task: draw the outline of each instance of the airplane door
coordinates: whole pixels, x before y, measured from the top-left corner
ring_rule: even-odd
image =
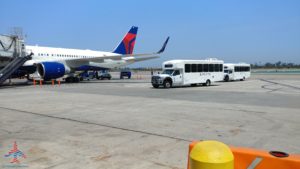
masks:
[[[182,74],[180,71],[181,70],[175,70],[173,74],[173,78],[174,82],[173,83],[177,84],[181,84],[183,79]]]

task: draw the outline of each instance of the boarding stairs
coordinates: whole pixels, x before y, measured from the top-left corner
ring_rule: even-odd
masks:
[[[26,61],[31,59],[31,56],[27,56],[23,57],[17,57],[15,58],[9,63],[1,70],[0,71],[0,84],[1,84],[7,80],[11,75],[23,65]]]
[[[2,64],[1,63],[0,74],[0,85],[5,82],[8,78],[10,78],[12,74],[22,66],[26,61],[31,59],[31,55],[26,55],[24,42],[16,36],[12,36],[0,35],[0,60]]]

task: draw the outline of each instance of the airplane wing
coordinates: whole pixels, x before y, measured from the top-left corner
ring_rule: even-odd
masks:
[[[146,57],[125,57],[124,60],[128,61],[131,62],[129,61],[136,62],[143,61],[152,59],[159,58],[159,56],[148,56]]]
[[[129,54],[121,55],[123,54],[112,53],[112,55],[106,56],[105,55],[97,57],[91,58],[82,58],[78,59],[74,58],[70,59],[71,60],[77,61],[75,60],[82,61],[87,61],[100,62],[104,60],[102,59],[107,59],[120,60],[122,58],[128,57],[143,56],[147,56],[156,55],[160,54],[164,52],[170,38],[171,37],[167,37],[167,38],[164,43],[160,50],[157,52],[151,53],[135,54]],[[152,56],[155,58],[158,56]],[[145,60],[147,60],[146,58]]]

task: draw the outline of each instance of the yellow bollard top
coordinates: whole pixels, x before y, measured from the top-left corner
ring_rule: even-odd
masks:
[[[201,141],[194,146],[190,153],[190,158],[196,161],[200,161],[204,163],[224,163],[228,162],[233,161],[234,157],[229,147],[223,143],[216,141]]]

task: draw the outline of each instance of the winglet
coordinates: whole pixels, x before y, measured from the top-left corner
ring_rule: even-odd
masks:
[[[158,54],[163,53],[166,47],[170,37],[167,37],[167,38],[162,47],[157,53]]]

